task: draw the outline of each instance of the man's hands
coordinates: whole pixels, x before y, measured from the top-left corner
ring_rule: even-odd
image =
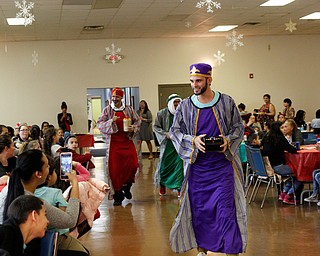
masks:
[[[206,134],[201,134],[203,135],[196,136],[194,140],[195,145],[201,152],[205,153],[205,144],[202,139],[202,138],[206,136]],[[218,152],[225,152],[227,148],[228,144],[227,140],[223,135],[219,135],[219,137],[223,138],[224,143],[220,146],[221,150]]]

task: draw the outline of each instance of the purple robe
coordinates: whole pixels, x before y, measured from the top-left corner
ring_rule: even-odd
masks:
[[[182,101],[177,109],[170,132],[170,137],[180,157],[184,160],[186,175],[181,191],[181,204],[176,218],[170,232],[170,243],[173,251],[179,253],[185,252],[194,248],[202,247],[207,250],[232,254],[245,252],[247,244],[247,229],[246,202],[244,194],[243,174],[239,154],[239,146],[242,140],[244,129],[241,117],[234,100],[228,95],[215,92],[215,100],[205,106],[196,106],[191,99],[192,96]],[[226,139],[228,144],[225,153],[201,153],[195,145],[194,140],[196,136],[204,133],[209,136],[222,134]]]
[[[234,200],[234,180],[232,163],[228,161],[223,153],[215,152],[207,152],[205,153],[199,152],[195,163],[191,165],[188,179],[189,185],[189,196],[192,215],[192,223],[197,243],[199,247],[215,252],[224,252],[234,254],[242,252],[242,244],[241,235],[236,218],[236,212]],[[220,132],[211,108],[205,108],[200,110],[197,128],[197,134],[207,134],[207,136],[219,136]]]

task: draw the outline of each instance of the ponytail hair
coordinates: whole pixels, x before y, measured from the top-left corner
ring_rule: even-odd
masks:
[[[30,181],[33,175],[37,171],[41,171],[42,167],[44,163],[42,160],[43,152],[39,150],[30,150],[25,152],[24,152],[18,156],[17,161],[17,168],[12,172],[9,180],[7,197],[6,198],[3,213],[3,220],[7,220],[7,211],[9,206],[13,200],[20,196],[24,194],[24,188],[22,182],[27,183]]]
[[[49,128],[45,130],[44,135],[44,151],[46,155],[51,155],[49,156],[53,155],[51,153],[51,147],[53,144],[53,137],[57,134],[56,129],[52,127],[53,128]]]

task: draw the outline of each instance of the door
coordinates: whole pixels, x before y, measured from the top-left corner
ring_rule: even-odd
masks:
[[[188,97],[193,94],[193,92],[191,88],[190,83],[186,84],[169,84],[161,85],[163,84],[158,85],[159,97],[159,110],[164,108],[167,107],[167,103],[166,101],[169,95],[174,94],[174,93],[179,94],[182,98],[183,99]]]

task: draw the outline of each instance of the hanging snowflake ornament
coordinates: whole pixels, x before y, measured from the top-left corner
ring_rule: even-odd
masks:
[[[228,42],[226,44],[227,47],[232,46],[232,48],[235,52],[236,51],[238,46],[240,47],[245,45],[244,44],[244,43],[239,40],[243,39],[243,34],[241,34],[237,35],[237,33],[234,29],[231,34],[232,35],[227,35],[226,38]]]
[[[27,3],[26,0],[22,0],[22,2],[18,1],[15,1],[15,8],[16,6],[19,10],[20,11],[16,14],[16,18],[23,18],[24,20],[24,24],[25,26],[30,25],[32,25],[32,22],[35,21],[34,15],[31,12],[34,6],[34,3],[30,1],[27,5]]]
[[[220,66],[224,61],[225,63],[224,57],[226,55],[219,50],[218,51],[218,52],[213,55],[214,57],[215,64],[218,64]]]
[[[108,47],[105,48],[107,52],[106,56],[105,54],[105,59],[106,59],[108,63],[110,63],[114,64],[120,61],[123,57],[124,56],[120,55],[121,51],[121,48],[117,48],[117,50],[113,42],[111,45],[111,49]]]
[[[215,1],[209,0],[200,0],[200,1],[196,3],[198,4],[196,6],[197,8],[201,8],[205,6],[207,7],[207,12],[209,13],[213,13],[213,8],[220,9],[221,9],[221,3]]]
[[[296,26],[297,24],[292,22],[291,17],[290,20],[288,23],[285,23],[286,29],[284,30],[289,30],[291,33],[295,30],[297,30]]]
[[[34,66],[36,66],[38,62],[38,54],[34,49],[32,56],[32,62]]]

